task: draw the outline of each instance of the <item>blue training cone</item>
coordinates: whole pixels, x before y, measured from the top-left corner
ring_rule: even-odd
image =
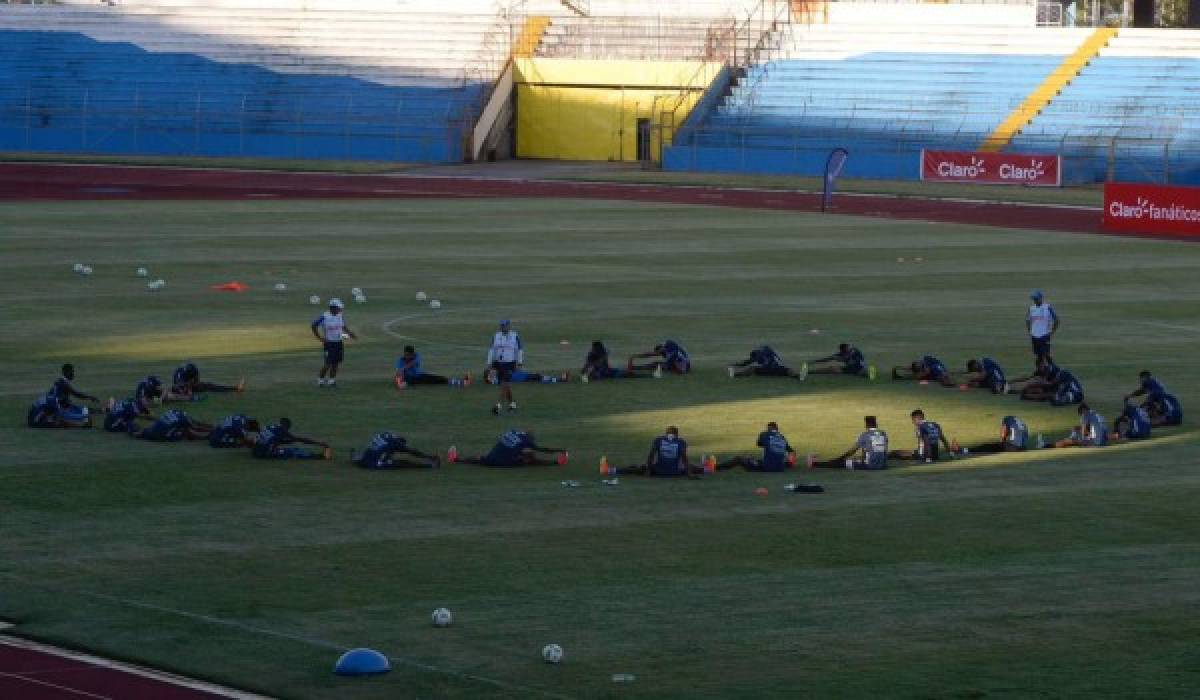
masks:
[[[390,663],[385,655],[375,650],[367,648],[358,648],[347,651],[340,657],[335,665],[334,673],[338,675],[351,676],[375,675],[386,673],[391,670]]]

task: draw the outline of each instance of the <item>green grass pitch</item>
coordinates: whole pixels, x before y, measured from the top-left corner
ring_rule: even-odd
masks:
[[[1066,433],[1076,413],[973,392],[844,378],[729,380],[722,368],[767,341],[793,364],[852,340],[882,369],[933,352],[957,370],[971,356],[990,353],[1014,374],[1030,365],[1023,319],[1029,290],[1042,287],[1065,320],[1055,354],[1082,378],[1090,401],[1110,420],[1141,368],[1153,369],[1190,409],[1200,394],[1200,247],[1179,243],[780,212],[590,201],[414,200],[337,202],[56,203],[0,205],[0,284],[5,302],[0,349],[0,614],[28,635],[288,698],[507,697],[1186,697],[1200,692],[1200,451],[1190,423],[1138,445],[981,458],[880,473],[722,474],[696,482],[623,478],[617,487],[600,486],[596,462],[633,463],[668,422],[678,424],[696,454],[748,454],[764,421],[775,419],[800,451],[833,454],[852,443],[865,413],[876,413],[898,447],[912,442],[907,412],[919,406],[965,444],[995,438],[1000,417],[1015,412],[1049,438]],[[71,360],[84,391],[121,397],[146,373],[163,375],[188,358],[215,382],[246,377],[250,390],[186,407],[208,421],[241,409],[264,420],[288,414],[297,432],[333,442],[337,462],[269,463],[195,444],[157,446],[94,431],[36,432],[21,428],[27,406]],[[577,370],[590,340],[602,338],[619,358],[671,336],[689,348],[697,369],[688,378],[516,387],[521,412],[495,419],[493,387],[393,389],[391,366],[405,340],[416,343],[430,371],[480,373],[494,323],[504,316],[523,333],[531,370]],[[381,429],[398,430],[423,450],[482,452],[511,425],[534,427],[543,443],[571,448],[568,467],[502,471],[450,465],[436,471],[366,472],[347,465],[345,455]],[[357,285],[370,300],[346,311],[356,332],[337,391],[314,387],[320,348],[310,336],[310,294],[348,298]],[[341,649],[372,646],[392,657],[394,672],[373,679],[341,679],[330,672]],[[788,495],[782,486],[799,479],[821,482],[823,495]],[[432,629],[428,613],[444,604],[456,613],[453,628]],[[551,641],[565,647],[563,665],[542,664],[539,649]],[[152,294],[133,271],[143,264],[168,287]],[[245,294],[212,292],[208,286],[235,279],[252,286]],[[413,300],[418,289],[444,301],[438,313]],[[88,279],[70,272],[76,261],[96,268]]]

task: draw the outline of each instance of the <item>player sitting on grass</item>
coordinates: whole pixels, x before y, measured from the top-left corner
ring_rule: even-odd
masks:
[[[111,399],[107,407],[103,427],[105,431],[116,433],[135,433],[139,428],[137,421],[143,418],[149,418],[139,413],[135,400],[128,398],[120,401],[115,401]]]
[[[878,428],[876,416],[864,416],[865,430],[858,437],[854,445],[843,454],[830,460],[820,461],[813,454],[807,457],[807,468],[840,468],[864,470],[881,470],[887,468],[888,448],[888,435]],[[854,459],[855,453],[859,453],[859,457]]]
[[[1151,417],[1145,408],[1131,403],[1127,403],[1122,414],[1114,423],[1112,434],[1113,442],[1124,440],[1137,440],[1149,438],[1151,433],[1152,423]]]
[[[1001,394],[1006,393],[1006,378],[1003,369],[992,358],[986,357],[968,360],[966,364],[966,372],[961,378],[962,383],[971,388],[989,389],[993,394]]]
[[[75,397],[94,403],[100,402],[97,397],[78,391],[72,383],[75,376],[75,371],[72,364],[68,363],[61,366],[61,376],[54,381],[47,394],[57,402],[58,417],[63,427],[90,427],[91,423],[87,408],[73,405],[71,399]]]
[[[980,444],[964,449],[963,454],[991,454],[1003,452],[1011,452],[1024,451],[1031,448],[1028,428],[1024,421],[1014,416],[1005,416],[1002,420],[1002,429],[1001,436],[998,442]],[[1045,446],[1040,443],[1041,438],[1039,435],[1038,442],[1031,447],[1040,448]]]
[[[226,417],[216,425],[208,437],[209,445],[214,448],[228,448],[251,447],[255,444],[254,435],[262,429],[257,420],[250,418],[243,414],[236,414]]]
[[[893,367],[892,379],[899,380],[936,381],[947,387],[955,386],[953,379],[943,362],[934,356],[928,355],[914,361],[907,367]]]
[[[679,437],[679,429],[675,426],[668,426],[664,434],[655,438],[653,442],[644,464],[618,468],[608,473],[643,475],[657,477],[677,477],[698,478],[704,471],[702,466],[689,464],[687,453],[687,442]]]
[[[518,368],[511,373],[511,382],[518,383],[544,383],[549,384],[570,382],[570,373],[566,371],[556,375],[533,372]],[[499,374],[495,369],[489,369],[485,378],[488,383],[494,385],[499,385]]]
[[[1051,357],[1039,358],[1035,361],[1035,369],[1030,375],[1009,380],[1005,393],[1019,393],[1023,399],[1028,394],[1044,393],[1055,383],[1061,370]]]
[[[140,439],[161,442],[175,442],[185,440],[199,440],[207,438],[212,429],[211,425],[194,420],[184,412],[176,409],[170,409],[161,414],[151,425],[132,435]]]
[[[876,369],[873,365],[867,366],[863,353],[856,347],[847,343],[839,343],[838,352],[832,355],[811,360],[807,364],[809,374],[837,374],[862,376],[874,379],[877,373]]]
[[[252,453],[253,457],[260,459],[300,459],[305,460],[332,459],[332,451],[328,443],[314,439],[298,436],[291,433],[292,421],[288,418],[282,416],[277,423],[271,424],[260,431],[256,437]],[[320,451],[287,446],[297,443],[322,447]]]
[[[685,374],[690,372],[690,360],[687,351],[675,341],[668,339],[662,343],[655,345],[652,351],[634,354],[629,358],[626,369],[630,371],[643,370],[650,370],[659,373],[666,371],[678,374]],[[640,366],[635,364],[635,360],[643,358],[661,358]]]
[[[152,413],[150,406],[155,403],[161,403],[164,391],[161,380],[156,375],[150,375],[139,381],[135,388],[133,399],[140,415],[150,417]]]
[[[775,350],[765,344],[752,350],[748,358],[728,367],[728,373],[731,378],[749,376],[782,376],[803,380],[807,372],[807,365],[802,365],[801,370],[798,372],[784,365],[782,359]]]
[[[395,366],[396,371],[394,380],[397,388],[402,389],[409,385],[428,384],[459,386],[470,386],[471,376],[469,372],[460,378],[454,377],[447,377],[426,372],[423,370],[421,356],[412,345],[406,345],[403,349],[403,355],[397,359]]]
[[[450,447],[448,451],[448,460],[453,463],[475,464],[490,467],[546,466],[557,464],[562,465],[567,463],[567,453],[565,449],[557,448],[541,447],[537,445],[532,431],[526,430],[510,429],[500,436],[496,444],[488,454],[475,457],[460,457],[456,447]],[[556,460],[543,460],[538,458],[535,453],[558,453]]]
[[[1068,370],[1060,368],[1052,362],[1047,361],[1042,364],[1042,382],[1029,384],[1021,391],[1021,400],[1049,402],[1052,406],[1062,406],[1081,403],[1084,399],[1083,387],[1073,373]]]
[[[202,394],[206,392],[244,392],[245,383],[243,379],[235,385],[223,385],[206,382],[201,382],[198,367],[193,363],[189,362],[179,367],[173,372],[172,385],[164,397],[164,401],[197,401],[203,398]]]
[[[927,419],[922,409],[915,409],[909,415],[915,428],[916,448],[912,450],[894,450],[888,456],[894,458],[929,463],[937,461],[940,456],[940,447],[944,447],[952,459],[956,450],[947,439],[939,424]]]
[[[781,472],[786,470],[795,463],[795,452],[784,435],[781,434],[777,423],[771,420],[766,426],[766,430],[760,433],[755,444],[763,449],[761,459],[750,457],[738,456],[716,465],[716,469],[725,470],[740,466],[747,471],[762,472]]]
[[[27,413],[27,426],[31,428],[92,428],[91,416],[87,414],[86,409],[81,409],[83,413],[74,413],[68,418],[60,408],[58,401],[54,396],[48,394],[41,397],[34,402]]]
[[[408,446],[406,439],[388,432],[382,432],[373,436],[370,442],[361,455],[356,455],[355,449],[350,451],[350,461],[358,466],[369,469],[392,469],[408,467],[421,468],[435,468],[441,465],[439,456],[424,453]],[[408,454],[420,458],[425,461],[399,460],[394,457],[397,453]]]
[[[1141,404],[1150,415],[1153,425],[1159,426],[1180,424],[1182,420],[1182,408],[1177,398],[1166,390],[1165,386],[1154,377],[1149,371],[1143,370],[1139,375],[1140,384],[1138,389],[1125,396],[1125,400],[1144,395],[1148,398]]]
[[[585,359],[585,363],[581,370],[581,380],[585,383],[596,380],[619,378],[628,378],[640,376],[629,370],[610,367],[609,352],[601,340],[592,341],[592,345]]]
[[[1069,436],[1054,443],[1053,447],[1057,448],[1078,447],[1100,447],[1108,444],[1108,429],[1102,416],[1097,412],[1093,410],[1085,403],[1081,403],[1077,409],[1080,416],[1079,426]]]

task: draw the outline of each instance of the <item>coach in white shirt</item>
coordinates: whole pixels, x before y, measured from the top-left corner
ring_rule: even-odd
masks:
[[[343,315],[344,303],[335,298],[329,301],[329,309],[311,323],[312,334],[323,344],[323,365],[318,376],[318,386],[336,387],[336,378],[339,366],[344,358],[344,338],[357,338],[346,324]]]
[[[1027,314],[1026,325],[1031,337],[1033,351],[1039,360],[1049,358],[1051,354],[1051,338],[1060,326],[1060,320],[1052,306],[1045,302],[1043,291],[1035,290],[1031,295],[1032,303]]]
[[[504,403],[507,402],[509,411],[514,411],[518,408],[512,394],[511,383],[513,372],[523,364],[523,346],[519,334],[511,328],[511,320],[505,319],[500,321],[498,330],[494,335],[487,357],[488,367],[494,371],[500,387],[500,400],[492,409],[492,414],[499,415]]]

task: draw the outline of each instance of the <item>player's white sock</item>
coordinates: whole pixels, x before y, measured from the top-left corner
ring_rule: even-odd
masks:
[[[321,387],[326,386],[326,379],[322,378],[318,378],[317,386]]]

